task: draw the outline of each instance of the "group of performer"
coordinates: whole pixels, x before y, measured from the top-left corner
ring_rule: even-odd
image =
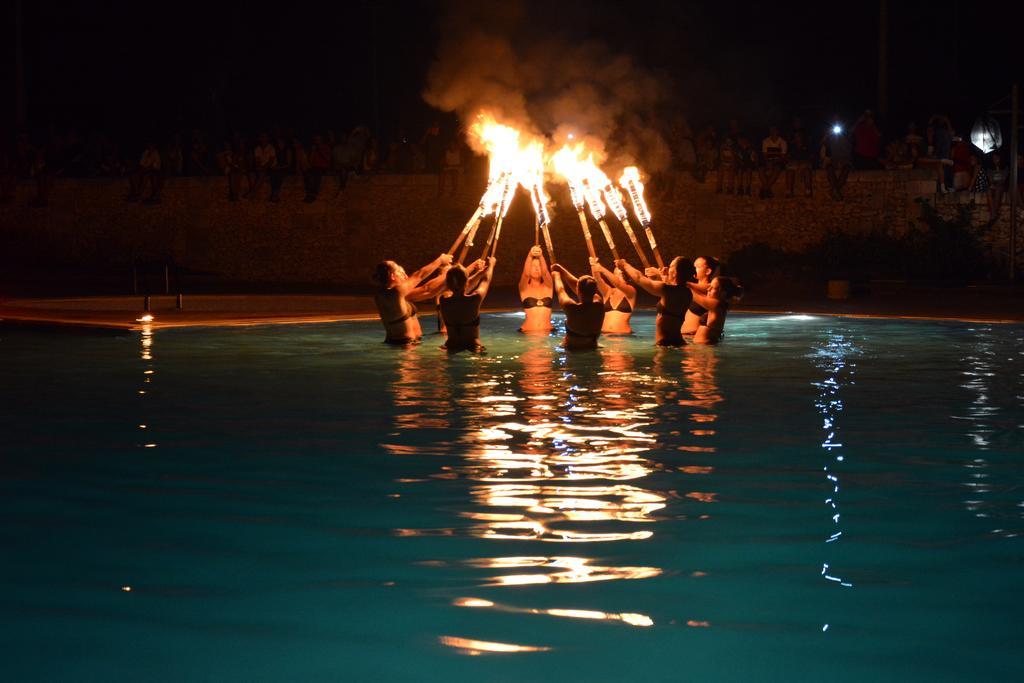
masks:
[[[721,340],[730,304],[742,297],[742,288],[735,279],[718,275],[719,265],[713,257],[699,256],[691,262],[683,257],[673,258],[667,267],[641,270],[618,258],[612,271],[601,265],[597,258],[590,257],[590,274],[576,276],[559,263],[548,265],[540,246],[533,246],[526,257],[518,287],[525,318],[520,332],[547,334],[553,329],[551,320],[555,298],[564,312],[566,334],[562,345],[567,349],[594,349],[601,335],[631,335],[631,317],[637,306],[637,286],[658,299],[654,342],[660,346],[682,346],[689,337],[693,343],[714,344]],[[492,256],[465,266],[453,262],[451,254],[444,254],[410,275],[394,261],[383,261],[375,270],[375,301],[386,332],[386,343],[406,345],[419,342],[423,338],[415,303],[437,302],[448,351],[483,351],[480,336],[480,311],[493,279],[496,258]]]

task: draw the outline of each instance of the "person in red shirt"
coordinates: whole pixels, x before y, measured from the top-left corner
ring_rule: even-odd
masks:
[[[317,198],[319,193],[323,175],[330,169],[331,161],[331,148],[320,135],[314,135],[310,149],[308,162],[309,166],[305,176],[306,195],[304,200],[307,204],[314,202]]]
[[[875,169],[880,168],[879,159],[881,155],[881,132],[875,123],[872,111],[868,110],[858,119],[853,128],[852,133],[854,140],[854,166],[859,169]]]
[[[954,144],[951,152],[951,156],[953,163],[953,191],[959,191],[968,190],[971,183],[973,167],[972,161],[973,155],[971,144],[959,137],[953,136],[953,142]]]

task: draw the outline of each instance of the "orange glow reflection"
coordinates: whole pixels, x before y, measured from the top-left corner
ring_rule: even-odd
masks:
[[[551,647],[537,646],[530,646],[507,643],[494,642],[447,636],[442,636],[438,639],[443,645],[454,648],[465,654],[473,655],[499,653],[518,653],[551,651]]]

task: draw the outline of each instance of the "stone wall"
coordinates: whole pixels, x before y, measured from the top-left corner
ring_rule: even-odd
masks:
[[[474,208],[480,188],[468,182],[455,197],[438,198],[434,176],[380,176],[353,180],[345,191],[339,191],[336,177],[326,177],[319,200],[304,204],[300,178],[287,179],[280,203],[244,200],[229,203],[224,178],[174,178],[166,180],[159,205],[126,203],[127,183],[121,180],[58,180],[47,207],[30,207],[35,188],[30,184],[19,185],[13,202],[0,207],[0,257],[5,263],[77,266],[96,270],[125,268],[135,260],[163,260],[228,281],[365,285],[373,263],[387,256],[414,268],[447,248]],[[716,194],[713,180],[701,184],[686,173],[663,185],[648,198],[663,255],[707,253],[724,257],[747,244],[763,241],[786,250],[802,250],[831,228],[847,231],[905,230],[920,217],[919,197],[935,203],[943,214],[953,215],[957,202],[970,201],[969,195],[935,197],[933,179],[927,172],[874,172],[852,173],[842,202],[831,200],[824,172],[815,172],[813,198],[784,198],[784,177],[776,187],[774,200]],[[516,281],[523,257],[534,237],[532,207],[521,194],[506,219],[499,250],[499,279],[508,283]],[[558,259],[577,270],[586,264],[582,234],[564,188],[553,186],[553,234]],[[997,222],[985,228],[986,237],[1005,252],[1009,221],[1008,199]],[[621,254],[636,259],[622,229],[610,221]],[[978,225],[988,224],[988,211],[983,198],[972,211]],[[591,227],[599,255],[609,253],[597,225]],[[477,243],[482,243],[491,225],[483,224]]]

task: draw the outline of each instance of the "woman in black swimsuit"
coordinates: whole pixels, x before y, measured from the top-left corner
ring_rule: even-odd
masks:
[[[717,260],[711,257],[699,256],[693,262],[695,281],[695,285],[690,287],[695,294],[705,295],[711,282],[717,275],[719,267]],[[690,304],[687,310],[682,328],[682,335],[694,335],[702,324],[706,324],[707,316],[707,309],[700,305],[695,298]]]
[[[465,269],[460,264],[448,269],[445,280],[449,291],[440,300],[440,308],[447,332],[447,340],[444,347],[450,353],[466,350],[481,352],[485,350],[479,339],[480,310],[491,281],[496,261],[495,257],[488,257],[486,269],[478,280],[470,280]]]
[[[597,258],[591,257],[590,262],[592,274],[597,284],[598,291],[603,301],[605,313],[602,333],[617,335],[632,334],[630,320],[636,305],[636,289],[622,278],[622,271],[617,269],[613,272],[601,266]]]
[[[444,272],[451,263],[452,257],[447,254],[443,254],[436,259],[411,275],[407,275],[404,269],[393,261],[384,261],[378,264],[372,277],[378,286],[374,299],[382,322],[386,331],[385,343],[401,345],[418,342],[423,335],[417,316],[417,310],[413,302],[431,300],[442,291],[445,283]],[[434,271],[439,271],[439,275],[426,282],[423,281]]]
[[[597,293],[597,284],[593,277],[584,275],[577,279],[568,270],[557,264],[551,267],[555,291],[566,317],[566,334],[563,344],[566,349],[595,349],[602,329],[605,312],[603,303]],[[563,274],[574,284],[579,301],[574,300],[567,292],[562,282]]]
[[[548,334],[552,328],[551,322],[552,306],[552,279],[542,252],[539,246],[533,246],[527,256],[519,283],[519,294],[526,316],[520,332]]]
[[[684,343],[681,330],[687,309],[693,299],[690,290],[684,283],[692,277],[692,266],[684,257],[675,257],[665,271],[662,280],[653,280],[623,260],[616,261],[616,266],[643,289],[652,295],[660,298],[657,308],[655,343],[660,346],[682,346]]]

